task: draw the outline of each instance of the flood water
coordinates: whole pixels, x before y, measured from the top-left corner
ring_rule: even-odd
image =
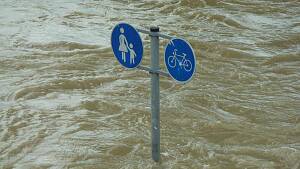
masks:
[[[1,0],[0,5],[0,169],[15,168],[29,169],[38,168],[121,168],[125,169],[140,168],[233,169],[247,168],[282,169],[300,169],[300,4],[298,0],[164,0],[30,0]],[[138,28],[148,29],[152,25],[157,25],[163,33],[187,39],[194,48],[197,59],[197,69],[194,78],[186,85],[177,84],[171,79],[161,77],[160,83],[161,109],[161,163],[154,163],[151,158],[151,150],[150,77],[148,73],[136,70],[125,70],[115,59],[110,46],[111,29],[122,20]],[[149,37],[142,35],[145,50],[142,65],[149,65]],[[162,58],[167,41],[162,39],[160,53]],[[160,67],[165,70],[163,59]]]

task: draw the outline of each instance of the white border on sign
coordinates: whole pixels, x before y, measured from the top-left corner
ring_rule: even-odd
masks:
[[[183,38],[179,38],[175,37],[177,38],[172,38],[167,44],[165,47],[164,54],[164,58],[165,66],[168,72],[172,78],[174,80],[178,83],[181,84],[185,84],[189,82],[193,77],[196,72],[196,65],[197,65],[195,52],[194,51],[190,43],[184,39]],[[174,78],[169,71],[167,66],[166,59],[165,54],[166,56],[166,51],[167,47],[171,42],[172,41],[176,39],[178,39],[182,40],[188,44],[192,51],[194,57],[195,63],[195,67],[192,75],[188,80],[184,81],[180,81]]]
[[[114,26],[111,32],[111,40],[110,38],[111,43],[111,47],[113,46],[112,43],[112,35],[113,31],[118,25],[122,24],[126,24],[133,28],[136,32],[137,33],[139,38],[140,38],[142,45],[143,50],[140,63],[135,66],[136,67],[131,68],[125,67],[118,59],[113,50],[113,53],[114,55],[117,60],[124,68],[129,69],[134,69],[138,67],[141,63],[143,58],[144,52],[144,47],[142,39],[138,31],[131,25],[125,22],[119,22],[118,24]]]

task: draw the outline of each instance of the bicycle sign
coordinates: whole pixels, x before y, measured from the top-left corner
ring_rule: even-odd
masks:
[[[168,71],[172,78],[177,81],[181,83],[185,83],[189,81],[192,77],[195,72],[196,64],[195,55],[193,50],[191,46],[188,42],[183,39],[177,38],[173,38],[167,45],[165,49],[165,63]]]
[[[168,57],[168,63],[167,61],[168,65],[172,68],[175,68],[177,64],[178,61],[178,63],[180,67],[180,68],[184,68],[184,70],[188,72],[192,70],[192,64],[190,60],[186,59],[186,54],[184,53],[182,53],[182,55],[177,54],[177,49],[174,49],[173,53],[174,54]]]

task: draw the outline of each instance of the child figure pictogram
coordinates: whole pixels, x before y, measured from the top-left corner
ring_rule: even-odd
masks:
[[[134,50],[133,49],[133,45],[131,42],[129,45],[130,61],[130,64],[135,64],[134,60],[136,56],[136,54]]]

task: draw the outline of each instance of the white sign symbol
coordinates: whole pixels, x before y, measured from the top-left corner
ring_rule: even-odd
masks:
[[[182,53],[182,55],[178,54],[177,53],[177,49],[174,49],[173,54],[174,55],[169,56],[168,59],[168,64],[171,68],[175,68],[178,61],[178,63],[181,69],[184,68],[184,70],[188,72],[192,70],[192,64],[190,60],[188,59],[186,59],[186,53]]]
[[[130,64],[134,64],[135,63],[134,60],[135,56],[136,58],[136,54],[134,50],[133,51],[133,47],[134,47],[132,43],[131,42],[128,46],[128,42],[124,34],[124,28],[121,27],[120,29],[120,33],[121,33],[119,37],[119,50],[122,54],[122,59],[125,63],[126,61],[126,54],[128,51],[129,49],[130,59]]]
[[[133,51],[133,47],[134,47],[132,43],[131,42],[129,46],[130,56],[130,64],[135,64],[134,59],[136,56],[136,54],[134,50]]]

